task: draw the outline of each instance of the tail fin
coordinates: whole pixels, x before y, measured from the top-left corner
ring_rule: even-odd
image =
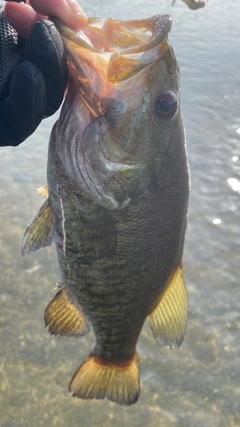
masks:
[[[98,399],[102,399],[106,398],[121,405],[130,405],[136,402],[140,392],[139,377],[138,356],[136,351],[132,360],[125,362],[120,362],[108,361],[90,354],[84,361],[73,377],[69,386],[69,391],[75,396],[85,399],[89,399],[93,398]]]

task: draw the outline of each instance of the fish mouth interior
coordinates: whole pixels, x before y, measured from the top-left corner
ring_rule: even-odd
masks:
[[[83,29],[75,33],[66,26],[57,18],[51,18],[62,36],[64,40],[68,58],[69,60],[69,52],[73,55],[78,56],[79,61],[86,61],[96,68],[100,69],[109,83],[118,84],[132,76],[161,57],[165,53],[169,46],[167,40],[168,33],[171,29],[171,17],[168,15],[156,15],[148,19],[127,21],[119,21],[112,19],[91,18]]]

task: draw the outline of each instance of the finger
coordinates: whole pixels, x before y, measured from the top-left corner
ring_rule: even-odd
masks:
[[[82,9],[78,3],[74,0],[41,0],[41,2],[38,0],[30,0],[32,7],[39,13],[45,15],[53,15],[61,20],[69,27],[73,30],[78,30],[82,28],[87,22],[87,17]]]
[[[11,26],[15,28],[18,33],[24,37],[27,38],[32,28],[36,21],[43,19],[47,19],[47,16],[37,13],[29,4],[19,3],[7,2],[5,6],[5,15]]]
[[[87,18],[81,7],[73,0],[42,0],[40,3],[39,0],[30,0],[34,9],[28,4],[9,2],[5,3],[5,14],[8,21],[16,30],[19,34],[26,38],[27,38],[35,22],[41,19],[47,19],[48,15],[52,15],[57,17],[73,30],[80,30],[87,22]]]

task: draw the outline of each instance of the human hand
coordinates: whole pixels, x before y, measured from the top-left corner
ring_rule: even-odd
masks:
[[[46,19],[49,14],[55,15],[67,25],[76,30],[85,25],[87,19],[80,8],[78,15],[75,9],[76,4],[69,0],[67,4],[64,0],[42,0],[39,7],[39,0],[33,0],[32,4],[37,3],[38,13],[28,4],[8,3],[5,8],[5,13],[0,8],[0,146],[8,145],[17,146],[33,133],[43,118],[52,115],[59,107],[62,101],[67,81],[67,68],[62,40],[52,22],[46,20],[34,23],[40,19]],[[7,22],[6,17],[22,36],[27,37],[26,43],[17,33]]]
[[[46,19],[50,15],[57,17],[73,30],[80,30],[87,22],[87,17],[77,1],[71,0],[30,0],[30,4],[26,3],[6,2],[4,13],[11,26],[23,37],[27,38],[35,22],[41,19]]]

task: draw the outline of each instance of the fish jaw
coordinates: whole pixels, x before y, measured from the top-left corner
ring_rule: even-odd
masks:
[[[178,67],[167,37],[171,27],[171,19],[169,15],[157,15],[149,19],[136,21],[121,21],[94,19],[89,21],[88,26],[78,34],[74,33],[57,20],[56,24],[65,42],[70,77],[69,90],[62,111],[57,129],[58,153],[68,176],[76,182],[80,189],[98,204],[108,209],[113,210],[125,208],[133,199],[143,192],[151,180],[152,170],[160,170],[170,137],[173,120],[167,120],[167,124],[155,117],[155,106],[156,94],[173,87],[177,105],[179,104],[179,78]]]
[[[56,18],[53,18],[54,22],[63,38],[67,54],[73,55],[70,60],[75,56],[75,62],[90,61],[95,68],[101,68],[108,81],[112,83],[119,83],[137,72],[148,64],[152,63],[157,57],[153,58],[152,54],[152,50],[158,46],[158,54],[161,55],[162,45],[166,40],[168,34],[171,29],[171,17],[168,15],[156,15],[148,19],[129,21],[117,21],[111,18],[107,19],[89,19],[87,26],[76,34]]]
[[[171,28],[171,17],[167,15],[156,15],[148,19],[131,21],[116,21],[112,19],[89,19],[87,26],[76,34],[55,17],[53,19],[64,41],[67,56],[69,72],[76,85],[80,95],[93,117],[99,117],[104,115],[105,111],[101,101],[106,98],[113,97],[120,100],[125,92],[125,101],[128,100],[129,108],[137,108],[141,102],[141,96],[136,97],[134,89],[135,84],[139,79],[139,71],[144,69],[162,57],[169,47],[167,36]],[[141,78],[141,87],[144,87],[145,80]],[[135,81],[128,79],[137,74]],[[139,94],[139,82],[136,88]]]

